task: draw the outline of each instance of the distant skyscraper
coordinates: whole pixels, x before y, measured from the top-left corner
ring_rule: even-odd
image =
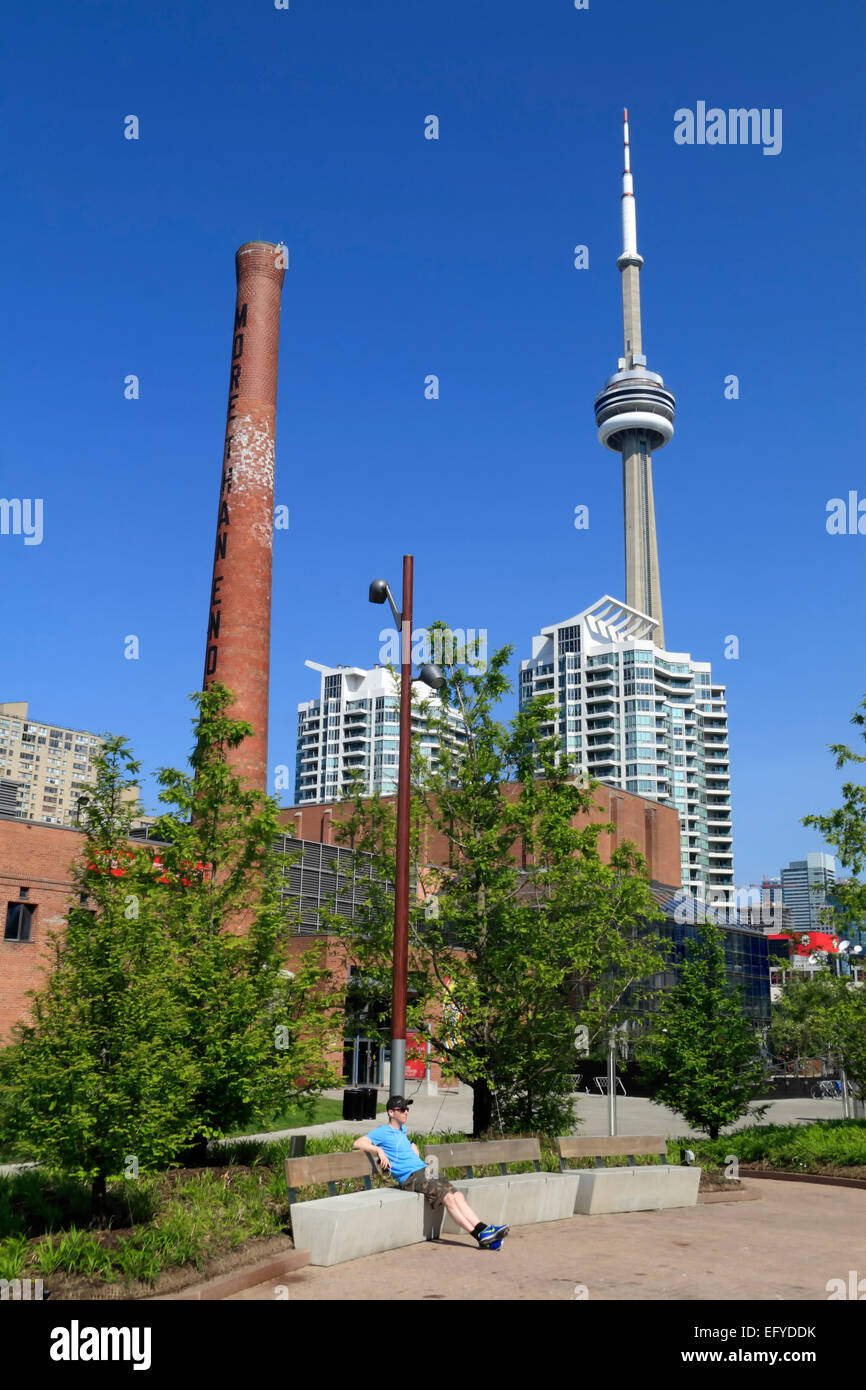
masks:
[[[28,702],[0,703],[0,789],[0,812],[22,819],[46,824],[71,826],[75,823],[78,799],[92,788],[97,776],[93,758],[103,749],[103,739],[91,732],[28,719]]]
[[[790,909],[794,929],[799,932],[824,931],[827,927],[820,921],[819,913],[826,904],[827,894],[835,882],[835,856],[819,852],[808,853],[805,859],[790,862],[787,868],[781,869],[781,877],[783,904]]]
[[[333,801],[348,792],[358,776],[363,794],[396,794],[399,762],[399,699],[397,683],[386,668],[327,667],[308,660],[306,665],[321,674],[320,698],[299,704],[295,789],[296,805]],[[427,715],[413,712],[413,733],[423,753],[435,768],[439,744],[438,736],[426,729]],[[412,696],[423,702],[431,713],[441,710],[441,703],[423,683],[414,682]],[[447,711],[455,748],[465,739],[463,722],[457,711]]]
[[[637,250],[635,208],[626,111],[624,133],[625,152],[622,197],[622,251],[617,261],[622,278],[624,354],[594,403],[600,443],[622,456],[626,575],[626,603],[607,596],[569,618],[544,628],[533,639],[531,659],[521,662],[520,705],[538,694],[552,694],[558,709],[547,731],[560,734],[563,753],[575,771],[676,808],[680,817],[682,885],[697,895],[726,908],[734,907],[730,780],[725,687],[713,681],[710,664],[665,648],[650,456],[672,439],[675,401],[659,374],[648,371],[642,345],[639,276],[643,260]]]

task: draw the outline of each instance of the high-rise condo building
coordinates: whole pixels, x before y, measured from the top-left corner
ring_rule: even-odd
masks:
[[[300,805],[330,801],[341,797],[356,784],[362,794],[396,794],[399,763],[399,686],[387,668],[328,667],[308,660],[305,665],[321,674],[320,698],[298,705],[298,734],[295,781],[295,803]],[[413,682],[413,698],[420,706],[413,709],[412,728],[421,750],[435,770],[439,745],[438,734],[427,729],[428,715],[441,713],[441,701],[421,682]],[[460,713],[448,708],[447,718],[452,746],[457,749],[466,737]]]
[[[680,818],[682,886],[718,905],[733,906],[732,836],[725,688],[713,683],[710,664],[660,648],[651,641],[652,619],[607,596],[579,614],[543,629],[533,640],[532,657],[520,664],[520,706],[537,695],[551,694],[557,706],[546,733],[559,733],[563,754],[575,772],[677,808]]]

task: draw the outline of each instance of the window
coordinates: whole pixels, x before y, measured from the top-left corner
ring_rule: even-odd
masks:
[[[35,911],[35,906],[25,902],[9,902],[7,908],[4,936],[4,940],[19,941],[29,941],[32,917]]]

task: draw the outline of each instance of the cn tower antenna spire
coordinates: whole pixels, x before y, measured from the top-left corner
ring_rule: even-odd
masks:
[[[631,358],[642,353],[642,339],[640,315],[639,274],[643,261],[637,250],[635,197],[630,161],[628,110],[623,109],[624,167],[622,181],[621,216],[622,220],[622,252],[616,264],[622,273],[624,344],[627,367],[633,365]]]

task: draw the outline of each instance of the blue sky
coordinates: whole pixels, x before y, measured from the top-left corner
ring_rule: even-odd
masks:
[[[667,646],[712,661],[729,694],[736,883],[751,882],[822,844],[799,817],[840,804],[840,781],[826,745],[855,738],[848,719],[863,697],[865,535],[827,535],[826,502],[866,486],[862,457],[862,8],[856,3],[645,4],[442,0],[437,4],[294,0],[285,12],[267,0],[200,5],[45,4],[6,15],[2,94],[6,358],[0,496],[44,499],[43,543],[0,535],[3,699],[29,699],[33,716],[77,727],[126,732],[146,768],[183,762],[190,748],[188,693],[200,687],[226,398],[236,247],[248,239],[286,240],[291,258],[283,292],[276,500],[290,508],[290,529],[275,536],[270,763],[293,766],[297,703],[318,693],[304,660],[373,665],[384,611],[367,604],[367,582],[381,573],[398,589],[403,551],[415,554],[417,625],[441,618],[528,656],[532,634],[608,593],[624,596],[620,465],[596,441],[591,402],[622,351],[618,256],[622,105],[630,108],[646,356],[678,395],[677,435],[654,466]],[[674,111],[698,105],[783,109],[783,147],[676,145]],[[123,399],[126,374],[140,376],[140,400]],[[589,531],[573,528],[575,505],[590,506]],[[140,637],[140,659],[123,659],[125,635]],[[122,138],[126,115],[139,116],[140,140]],[[589,246],[589,269],[573,269],[574,245]],[[440,400],[424,400],[424,378],[440,377]],[[423,138],[426,115],[439,116],[439,141]],[[740,638],[739,660],[722,658],[727,635]],[[723,396],[728,374],[739,376],[740,399]]]

